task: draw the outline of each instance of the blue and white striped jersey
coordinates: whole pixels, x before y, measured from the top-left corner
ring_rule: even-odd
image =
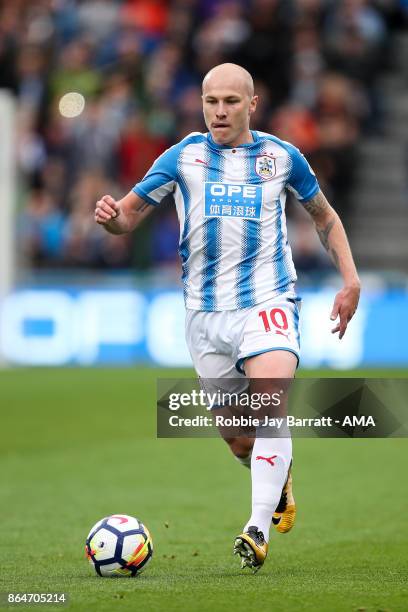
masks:
[[[315,176],[303,155],[292,145],[266,133],[252,131],[253,142],[233,148],[215,143],[210,134],[192,133],[163,153],[133,190],[148,203],[158,205],[164,196],[173,191],[180,224],[180,253],[182,261],[184,289],[186,307],[193,310],[218,311],[247,308],[292,289],[296,278],[290,247],[287,240],[285,209],[286,189],[291,190],[301,202],[306,202],[318,192],[319,186]]]

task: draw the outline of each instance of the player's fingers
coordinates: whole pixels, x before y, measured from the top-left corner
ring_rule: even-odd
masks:
[[[113,214],[114,217],[119,216],[120,212],[120,208],[118,203],[115,199],[108,195],[109,196],[103,196],[102,201],[104,206],[108,205],[107,206],[111,209],[109,210],[113,210],[115,214]]]
[[[344,309],[340,311],[340,315],[339,334],[339,339],[342,339],[346,331],[349,319],[348,313],[347,311],[346,313]]]
[[[96,222],[99,223],[105,223],[110,220],[111,220],[112,216],[109,214],[99,209],[96,209],[94,217]]]
[[[118,210],[115,202],[115,206],[107,204],[104,200],[99,200],[96,205],[96,211],[99,211],[104,213],[110,215],[110,218],[114,218],[118,216]]]
[[[96,213],[96,218],[104,220],[109,220],[113,217],[112,216],[110,213],[106,213],[106,212],[102,210],[98,210]]]
[[[339,313],[339,304],[337,298],[336,298],[334,303],[330,317],[331,320],[335,320],[337,317]]]
[[[103,197],[102,195],[101,201],[114,208],[115,208],[117,204],[115,199],[112,196],[108,195],[104,195]]]
[[[103,219],[108,220],[116,217],[117,216],[117,212],[107,205],[102,202],[98,201],[96,205],[95,212],[95,217],[99,217]]]
[[[337,333],[340,329],[340,324],[337,324],[331,331],[332,334]]]

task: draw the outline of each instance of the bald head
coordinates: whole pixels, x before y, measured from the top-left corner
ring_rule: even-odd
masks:
[[[229,63],[225,63],[216,66],[209,71],[204,78],[202,86],[204,96],[209,89],[230,89],[248,95],[250,99],[254,96],[254,86],[251,74],[245,69],[237,64]]]

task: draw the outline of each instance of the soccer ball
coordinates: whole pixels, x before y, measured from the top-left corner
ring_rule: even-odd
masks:
[[[127,515],[111,515],[100,520],[94,525],[87,536],[85,548],[88,560],[94,567],[97,574],[104,577],[123,576],[136,576],[144,570],[152,557],[153,551],[152,539],[148,530],[142,523],[135,518]]]

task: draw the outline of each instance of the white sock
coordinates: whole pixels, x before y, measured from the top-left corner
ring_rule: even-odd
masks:
[[[252,453],[251,468],[252,490],[252,514],[245,526],[244,531],[250,526],[255,526],[264,533],[265,540],[269,542],[269,532],[272,520],[272,516],[280,500],[283,487],[285,483],[292,456],[292,438],[260,438],[256,437]]]

